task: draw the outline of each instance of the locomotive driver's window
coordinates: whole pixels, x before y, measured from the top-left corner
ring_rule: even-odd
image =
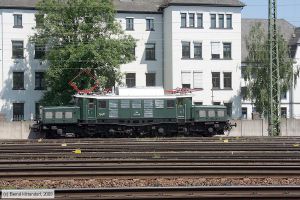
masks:
[[[99,108],[102,108],[103,109],[107,107],[106,102],[107,101],[99,101]]]
[[[175,106],[175,101],[173,100],[167,100],[167,108],[174,108]]]

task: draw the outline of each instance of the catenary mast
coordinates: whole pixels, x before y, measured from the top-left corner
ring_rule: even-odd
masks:
[[[277,0],[269,0],[269,26],[268,30],[269,48],[269,59],[270,64],[269,68],[270,84],[269,96],[270,100],[270,107],[268,115],[269,125],[269,136],[280,136],[280,118],[281,120],[280,111],[280,86],[279,65],[278,44],[278,40],[277,17]]]

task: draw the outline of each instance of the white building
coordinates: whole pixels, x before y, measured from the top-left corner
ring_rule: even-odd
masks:
[[[284,38],[289,44],[290,48],[291,56],[294,60],[294,69],[297,70],[300,66],[300,29],[294,26],[285,20],[280,19],[282,20],[278,20],[278,24],[280,32]],[[281,111],[282,117],[293,118],[300,118],[300,79],[298,79],[297,84],[290,89],[286,94],[282,94],[281,101]],[[256,23],[261,23],[264,30],[267,35],[268,25],[268,20],[264,19],[242,19],[242,77],[241,82],[242,86],[241,91],[246,84],[243,78],[243,72],[247,66],[246,60],[247,54],[246,43],[246,39],[250,31],[252,26]],[[256,111],[254,105],[251,101],[242,98],[242,118],[247,119],[252,119],[252,113]]]
[[[194,102],[200,104],[224,104],[228,106],[230,114],[235,118],[241,117],[240,81],[241,77],[241,11],[244,4],[238,0],[149,0],[113,0],[117,11],[116,19],[121,23],[126,33],[132,35],[137,41],[135,52],[136,60],[131,63],[121,66],[121,71],[125,74],[123,83],[130,87],[155,86],[163,86],[166,90],[176,88],[188,87],[199,90],[194,97]],[[33,34],[33,29],[36,25],[35,18],[36,11],[34,8],[37,0],[0,0],[0,44],[1,48],[0,57],[1,74],[0,91],[0,112],[7,120],[31,119],[37,112],[38,102],[42,96],[44,87],[43,78],[43,73],[48,67],[35,56],[39,56],[38,48],[28,42],[28,38]]]

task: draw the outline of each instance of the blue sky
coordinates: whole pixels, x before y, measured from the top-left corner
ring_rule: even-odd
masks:
[[[300,0],[278,0],[278,18],[282,18],[285,19],[294,25],[300,27]],[[268,18],[268,0],[240,0],[243,2],[247,5],[243,10],[242,13],[242,17],[245,18]]]

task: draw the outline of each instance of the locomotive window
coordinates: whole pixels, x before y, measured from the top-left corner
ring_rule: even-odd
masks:
[[[144,106],[145,110],[147,108],[151,109],[149,108],[153,108],[153,101],[151,100],[144,100]]]
[[[204,110],[200,110],[199,113],[199,117],[201,118],[205,118],[206,116],[206,111]]]
[[[155,100],[155,108],[164,108],[164,100]]]
[[[68,119],[72,119],[73,117],[72,118],[73,113],[71,112],[65,112],[65,118]]]
[[[89,103],[88,105],[89,109],[94,109],[94,103]]]
[[[173,100],[167,100],[167,108],[174,108],[175,106],[175,101]]]
[[[53,117],[53,113],[51,112],[46,112],[45,114],[45,118],[48,119],[52,119]]]
[[[138,109],[142,107],[141,102],[141,100],[132,100],[132,108],[134,108]]]
[[[109,108],[118,108],[118,100],[109,100]]]
[[[215,113],[216,114],[214,110],[209,110],[208,113],[208,117],[215,117]]]
[[[225,115],[225,111],[223,110],[218,110],[217,114],[218,112],[218,117],[224,117]]]
[[[63,117],[63,113],[61,112],[55,112],[55,118],[58,119],[62,119]]]
[[[99,101],[99,108],[103,108],[102,109],[107,107],[106,101]]]
[[[121,108],[126,109],[126,108],[130,108],[130,100],[121,100]]]

